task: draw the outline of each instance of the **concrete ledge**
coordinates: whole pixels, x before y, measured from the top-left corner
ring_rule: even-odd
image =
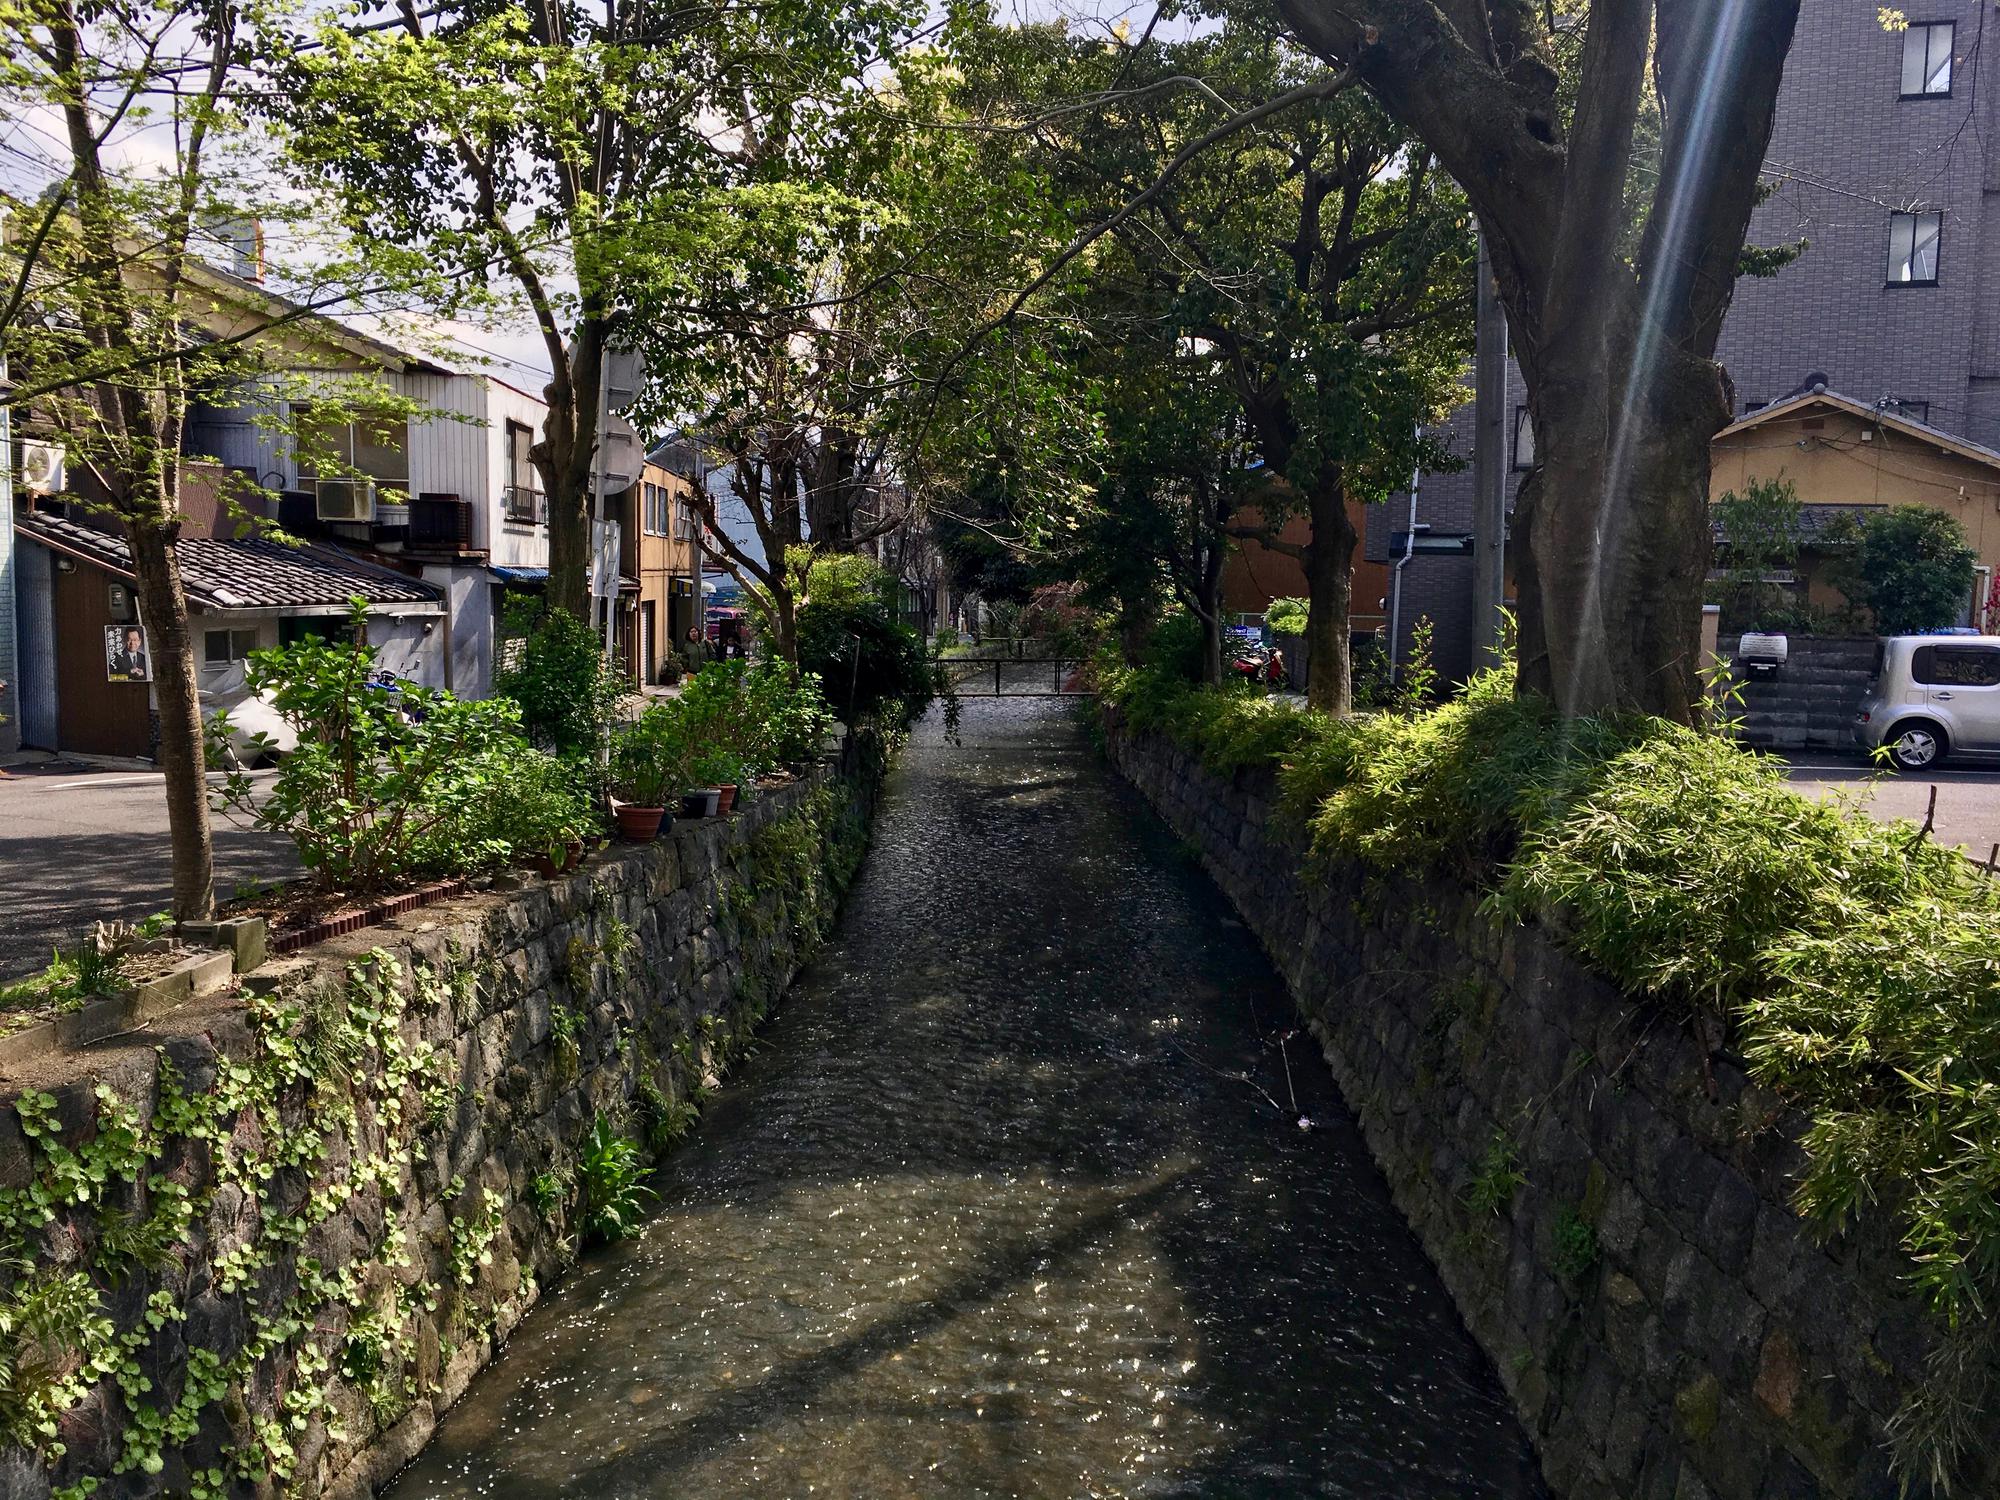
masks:
[[[227,989],[234,979],[235,962],[233,953],[204,950],[192,953],[168,971],[114,995],[88,1000],[78,1010],[0,1038],[0,1076],[13,1068],[66,1051],[83,1048],[107,1037],[133,1031],[193,1000],[205,998]]]

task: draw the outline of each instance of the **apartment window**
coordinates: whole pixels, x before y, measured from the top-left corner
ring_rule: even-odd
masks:
[[[1743,414],[1747,416],[1764,408],[1769,402],[1762,400],[1746,400],[1743,404]]]
[[[1954,31],[1954,22],[1909,24],[1904,33],[1900,94],[1905,99],[1951,96]]]
[[[339,407],[329,409],[305,402],[291,403],[295,468],[302,482],[316,477],[363,478],[400,489],[408,486],[407,418],[400,415],[362,413],[351,417]]]
[[[204,663],[209,668],[222,668],[245,660],[250,652],[258,648],[258,631],[252,629],[237,629],[209,630],[204,633]]]
[[[533,440],[532,430],[524,424],[509,420],[505,424],[506,459],[505,516],[508,521],[520,524],[536,524],[543,520],[542,501],[529,451]]]
[[[1531,416],[1526,405],[1516,407],[1514,426],[1514,469],[1522,471],[1533,469],[1536,462],[1535,438]]]
[[[670,515],[670,497],[666,487],[650,483],[643,486],[644,513],[643,518],[644,531],[649,535],[664,536],[669,533]]]
[[[1929,420],[1929,402],[1925,400],[1915,400],[1903,398],[1885,398],[1879,403],[1879,407],[1883,412],[1909,420],[1927,425]]]
[[[1890,215],[1887,285],[1917,286],[1937,284],[1942,216],[1938,213],[1913,213],[1897,212]]]

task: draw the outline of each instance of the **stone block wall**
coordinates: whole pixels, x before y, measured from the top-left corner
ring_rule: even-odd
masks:
[[[164,1495],[365,1495],[397,1471],[579,1246],[590,1205],[581,1147],[598,1118],[657,1153],[681,1135],[751,1030],[831,924],[839,893],[860,860],[879,776],[879,749],[769,790],[729,819],[674,823],[654,845],[612,845],[570,876],[483,892],[323,944],[253,975],[253,991],[189,1007],[149,1032],[39,1063],[40,1075],[0,1077],[0,1497]]]
[[[1284,974],[1397,1198],[1517,1404],[1555,1493],[1573,1500],[1750,1500],[1894,1496],[1886,1424],[1922,1376],[1935,1331],[1902,1284],[1909,1268],[1874,1220],[1826,1244],[1789,1207],[1805,1122],[1681,1019],[1623,994],[1577,964],[1541,931],[1488,918],[1469,883],[1374,877],[1351,863],[1303,875],[1305,840],[1276,819],[1269,772],[1224,779],[1164,737],[1123,733],[1112,714],[1107,741],[1115,763],[1201,857]],[[1953,1493],[2000,1496],[1989,1454]]]

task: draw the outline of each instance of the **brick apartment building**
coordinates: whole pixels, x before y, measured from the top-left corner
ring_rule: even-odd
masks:
[[[1741,279],[1719,346],[1742,414],[1797,392],[1813,376],[1838,392],[1987,448],[2000,448],[2000,93],[1983,54],[1989,28],[2000,63],[2000,13],[1982,0],[1944,0],[1905,9],[1911,23],[1906,33],[1884,31],[1873,0],[1815,0],[1801,9],[1766,164],[1777,189],[1754,216],[1749,241],[1762,246],[1809,241],[1805,253],[1773,279]],[[1427,550],[1406,569],[1403,619],[1432,618],[1439,667],[1449,678],[1461,678],[1471,665],[1472,558]],[[1427,548],[1471,532],[1473,492],[1470,471],[1426,477],[1419,492],[1418,519]],[[1522,380],[1510,361],[1507,386],[1509,504],[1534,455]],[[1363,555],[1384,564],[1401,555],[1408,514],[1406,495],[1370,511]],[[1471,458],[1473,426],[1469,403],[1450,422],[1458,453]],[[1374,607],[1356,593],[1357,614]]]

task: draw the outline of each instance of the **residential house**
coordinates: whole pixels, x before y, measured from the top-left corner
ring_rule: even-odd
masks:
[[[1802,500],[1802,554],[1798,566],[1778,580],[1803,603],[1832,612],[1847,602],[1829,573],[1833,558],[1826,543],[1829,524],[1843,515],[1861,520],[1894,504],[1917,504],[1949,514],[1962,525],[1979,557],[1978,578],[1967,598],[1959,623],[2000,627],[2000,612],[1989,610],[1996,567],[2000,567],[2000,452],[1860,399],[1818,389],[1756,409],[1718,435],[1712,446],[1712,496],[1744,492],[1758,480],[1788,480]],[[1717,523],[1718,562],[1727,562],[1729,538]]]
[[[257,518],[277,522],[288,533],[417,576],[441,589],[447,602],[447,624],[434,683],[466,696],[485,696],[492,687],[498,625],[508,591],[539,591],[549,567],[546,497],[528,455],[546,416],[546,403],[490,373],[453,368],[434,356],[414,353],[344,324],[319,318],[309,328],[321,347],[249,400],[240,392],[191,416],[188,449],[252,477],[275,501],[253,507]],[[373,380],[414,407],[417,415],[347,422],[348,410],[314,427],[315,392],[326,405],[346,395],[357,380]],[[316,451],[338,454],[334,472],[321,474],[295,433],[313,431]]]
[[[635,681],[658,683],[669,663],[681,659],[689,631],[699,628],[700,562],[695,540],[700,524],[689,502],[694,490],[690,481],[649,459],[642,464],[639,480],[617,496],[621,580],[630,580],[630,592],[621,593],[619,635],[625,669]]]
[[[1224,611],[1231,616],[1261,616],[1274,598],[1305,598],[1309,594],[1303,563],[1298,557],[1248,538],[1235,545],[1225,562],[1222,584]],[[1357,543],[1351,571],[1350,631],[1357,645],[1372,642],[1386,621],[1384,598],[1388,592],[1389,572],[1385,562],[1365,556],[1365,549]],[[1308,518],[1298,514],[1285,519],[1277,533],[1279,541],[1301,548],[1311,541],[1311,527]],[[1358,537],[1365,535],[1370,507],[1352,499],[1347,504],[1348,518]],[[1261,519],[1254,511],[1243,518],[1251,526],[1261,524]]]
[[[156,753],[157,726],[152,697],[151,645],[137,610],[129,552],[122,536],[61,514],[30,509],[17,517],[22,582],[19,621],[23,665],[32,665],[21,684],[22,740],[30,746],[94,755],[145,757]],[[368,607],[368,636],[386,669],[418,682],[436,677],[436,637],[445,620],[444,592],[435,585],[333,552],[254,538],[202,537],[178,540],[176,553],[189,606],[204,711],[245,710],[249,694],[243,677],[249,651],[290,643],[307,635],[344,633],[351,600],[359,596]],[[253,705],[247,709],[246,728],[276,729]],[[183,479],[213,486],[217,476],[211,468]]]
[[[1765,246],[1807,244],[1801,255],[1772,278],[1741,278],[1719,344],[1741,415],[1824,386],[1884,415],[1881,430],[1899,447],[1911,434],[1886,419],[1901,418],[1982,450],[2000,451],[2000,96],[1976,87],[1984,31],[1994,18],[1982,0],[1941,0],[1920,10],[1906,7],[1912,25],[1888,32],[1872,4],[1812,4],[1801,7],[1765,170],[1774,190],[1753,216],[1749,242]],[[1471,666],[1473,575],[1470,553],[1425,552],[1406,571],[1404,620],[1427,614],[1435,623],[1437,664],[1449,676]],[[1472,477],[1470,472],[1425,477],[1418,499],[1419,522],[1436,546],[1472,530]],[[1519,372],[1509,364],[1506,388],[1508,507],[1533,461],[1533,434]],[[1388,563],[1407,528],[1407,497],[1371,512],[1365,555]],[[1882,503],[1927,503],[1928,491],[1891,463],[1884,468]],[[1814,487],[1841,471],[1830,461],[1790,474],[1807,506],[1833,502]],[[1448,424],[1459,454],[1472,453],[1472,412],[1469,403]]]

